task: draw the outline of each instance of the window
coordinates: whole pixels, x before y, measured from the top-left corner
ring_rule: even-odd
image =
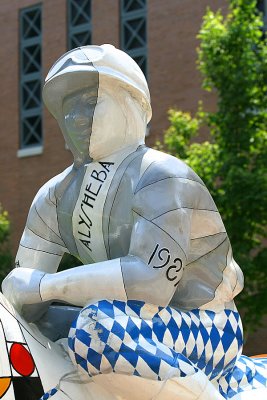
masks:
[[[146,76],[147,74],[147,27],[146,16],[147,12],[146,5],[146,0],[120,0],[121,26],[120,32],[121,36],[121,48],[131,56],[137,63],[143,71]]]
[[[31,149],[42,145],[43,138],[42,129],[42,101],[41,96],[42,74],[42,30],[41,26],[42,16],[41,4],[33,7],[22,9],[20,13],[20,150]]]
[[[267,0],[257,0],[257,8],[263,15],[264,22],[264,26],[263,28],[266,33],[267,29]]]
[[[77,47],[91,44],[91,0],[68,0],[68,48],[69,50]]]

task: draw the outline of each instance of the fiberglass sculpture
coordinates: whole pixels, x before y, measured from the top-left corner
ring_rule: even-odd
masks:
[[[102,398],[125,399],[213,399],[263,399],[267,394],[267,359],[253,360],[242,355],[242,324],[233,299],[242,290],[243,282],[242,272],[233,257],[229,240],[216,205],[202,180],[183,162],[169,155],[146,147],[144,141],[146,127],[151,118],[150,95],[145,77],[135,62],[126,54],[110,45],[82,47],[69,51],[56,62],[48,73],[43,90],[44,102],[59,124],[66,142],[74,157],[74,164],[44,185],[39,191],[32,204],[16,258],[16,267],[3,281],[3,292],[18,314],[30,322],[40,320],[52,302],[65,303],[79,307],[68,332],[67,357],[73,367],[77,367],[79,379],[93,383],[100,389],[108,389]],[[56,272],[64,252],[77,256],[82,265],[66,271]],[[54,387],[43,386],[43,399],[60,396],[56,381]],[[64,307],[57,306],[57,315],[63,312]]]

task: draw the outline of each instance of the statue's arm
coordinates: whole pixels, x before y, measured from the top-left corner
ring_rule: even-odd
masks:
[[[162,195],[162,185],[148,186],[149,193],[144,190],[145,196],[141,190],[140,195],[136,194],[136,199],[133,205],[133,225],[128,255],[119,258],[77,267],[70,270],[54,273],[27,270],[23,268],[24,272],[20,277],[19,285],[23,286],[23,279],[26,287],[32,282],[38,296],[29,296],[25,299],[29,304],[38,301],[48,301],[55,300],[80,306],[84,306],[93,299],[105,298],[122,300],[133,299],[164,306],[168,305],[173,295],[178,288],[186,261],[187,247],[190,235],[190,218],[184,210],[174,218],[173,213],[176,185],[175,183],[168,182],[167,187],[169,191],[167,195]]]
[[[14,288],[19,287],[20,294],[23,298],[18,299],[18,303],[30,304],[55,300],[80,306],[84,306],[93,299],[107,298],[126,301],[132,299],[148,302],[164,306],[168,305],[177,287],[182,276],[184,266],[186,262],[186,251],[183,240],[179,241],[179,237],[173,238],[174,227],[171,223],[168,213],[154,221],[150,221],[134,211],[134,222],[128,255],[120,258],[81,266],[57,273],[21,268],[20,274],[13,273],[4,283],[4,290],[10,278]],[[187,234],[185,225],[182,233]]]
[[[56,271],[63,255],[67,250],[60,233],[58,223],[57,209],[56,186],[62,179],[62,176],[65,172],[55,177],[45,184],[38,192],[33,201],[29,211],[24,231],[20,241],[19,248],[16,257],[16,266],[40,270],[51,273]]]
[[[133,225],[128,255],[124,257],[75,268],[70,271],[65,271],[54,274],[46,274],[40,284],[41,295],[44,300],[59,300],[82,306],[86,304],[93,299],[105,298],[122,300],[133,299],[164,306],[168,305],[173,295],[178,288],[185,264],[190,234],[190,211],[181,210],[174,214],[175,203],[177,184],[172,180],[167,182],[168,194],[162,193],[162,183],[149,186],[136,194],[133,206]]]
[[[67,250],[62,240],[58,229],[56,200],[54,192],[54,178],[40,189],[35,198],[30,208],[26,224],[19,246],[15,261],[15,267],[2,283],[2,289],[4,294],[19,311],[22,311],[23,306],[26,304],[40,303],[39,284],[40,278],[46,273],[56,272],[61,259],[63,255]],[[35,314],[33,308],[29,314]]]
[[[54,274],[47,274],[41,279],[40,294],[43,300],[57,300],[83,306],[93,299],[105,298],[122,300],[124,301],[134,299],[164,306],[168,305],[177,287],[182,275],[184,265],[186,261],[185,252],[179,243],[173,239],[167,231],[142,217],[136,214],[128,256],[93,264],[81,266]]]

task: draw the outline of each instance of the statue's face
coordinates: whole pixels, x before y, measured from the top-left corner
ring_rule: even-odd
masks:
[[[63,133],[67,144],[74,154],[79,154],[81,158],[84,155],[88,156],[90,138],[92,131],[93,117],[97,102],[97,88],[96,87],[83,89],[67,97],[63,103],[63,115],[64,119],[63,126]]]
[[[105,90],[98,90],[94,87],[89,87],[74,93],[66,98],[63,103],[63,116],[64,118],[62,130],[67,144],[74,155],[78,156],[84,160],[88,155],[93,158],[101,158],[101,154],[110,154],[115,150],[120,149],[120,143],[125,135],[126,118],[124,114],[119,100],[116,91],[112,92]]]
[[[129,140],[126,135],[126,131],[127,109],[125,105],[125,98],[121,88],[116,87],[112,88],[99,89],[97,105],[94,112],[92,134],[89,147],[89,154],[93,159],[102,158],[107,155],[109,155],[127,146],[127,140]]]

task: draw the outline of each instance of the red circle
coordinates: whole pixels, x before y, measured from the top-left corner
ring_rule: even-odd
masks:
[[[14,369],[20,374],[23,376],[30,376],[33,372],[35,368],[34,360],[29,352],[22,344],[18,343],[13,343],[10,349],[10,360]]]

